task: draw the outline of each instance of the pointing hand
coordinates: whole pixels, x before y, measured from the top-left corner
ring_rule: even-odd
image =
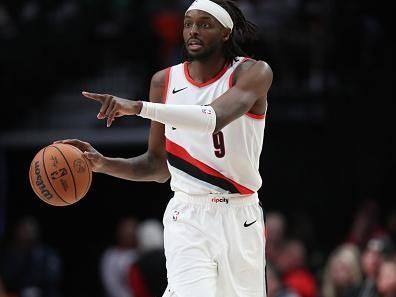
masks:
[[[107,127],[110,127],[115,118],[127,115],[135,115],[140,113],[142,106],[141,102],[129,100],[106,94],[99,94],[86,92],[82,92],[82,95],[87,98],[97,101],[101,104],[100,110],[97,116],[98,119],[103,119],[107,118]]]

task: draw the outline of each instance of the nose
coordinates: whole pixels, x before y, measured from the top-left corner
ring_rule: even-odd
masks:
[[[198,28],[196,24],[193,24],[191,27],[189,34],[191,36],[196,36],[198,33]]]

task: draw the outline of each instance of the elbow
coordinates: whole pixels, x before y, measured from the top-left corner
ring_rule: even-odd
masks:
[[[153,180],[158,183],[166,183],[170,178],[170,173],[166,164],[164,164],[157,172],[154,177]]]
[[[169,180],[170,176],[169,172],[168,174],[160,175],[156,177],[154,181],[158,183],[165,183]]]
[[[154,182],[161,183],[165,183],[169,180],[170,176],[170,172],[169,172],[166,160],[166,158],[165,154],[161,155],[156,154],[149,151],[147,153],[150,174],[149,172],[149,180]]]

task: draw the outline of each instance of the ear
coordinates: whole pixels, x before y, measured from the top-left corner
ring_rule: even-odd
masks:
[[[223,40],[224,42],[228,41],[231,35],[231,31],[232,33],[231,29],[227,28],[224,28],[223,31]]]

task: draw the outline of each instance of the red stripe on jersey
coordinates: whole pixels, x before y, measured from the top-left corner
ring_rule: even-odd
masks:
[[[165,78],[164,85],[162,93],[162,100],[163,104],[166,104],[167,99],[168,87],[169,89],[170,75],[171,67],[170,67],[165,70]]]
[[[203,83],[199,83],[197,82],[190,76],[188,68],[188,64],[186,61],[184,64],[184,73],[186,78],[189,82],[195,86],[200,87],[200,88],[203,87],[207,86],[213,83],[222,77],[229,67],[229,65],[227,64],[220,70],[218,74],[216,74],[213,78],[208,81]]]
[[[265,119],[266,115],[265,114],[261,115],[259,115],[251,113],[247,112],[249,113],[244,114],[247,116],[254,119],[261,120]]]
[[[166,151],[182,159],[187,162],[196,167],[203,172],[209,175],[217,177],[225,180],[233,184],[238,191],[242,194],[253,194],[253,191],[241,185],[225,176],[216,170],[191,156],[184,148],[166,138]]]

